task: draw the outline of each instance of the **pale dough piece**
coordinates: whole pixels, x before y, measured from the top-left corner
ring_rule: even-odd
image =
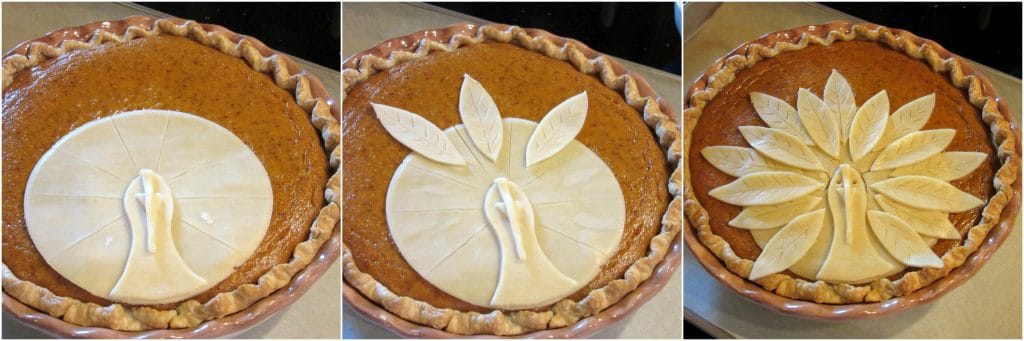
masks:
[[[539,123],[527,144],[525,152],[528,168],[560,152],[568,143],[575,142],[575,137],[583,127],[586,117],[588,106],[588,94],[584,91],[568,99],[557,105],[547,113]]]
[[[123,202],[131,230],[132,243],[125,269],[109,295],[113,300],[143,304],[156,304],[161,302],[182,300],[201,292],[206,285],[206,280],[193,272],[180,256],[175,246],[172,234],[172,217],[174,205],[173,193],[162,178],[149,169],[143,169],[136,180],[128,187]]]
[[[541,249],[536,232],[535,219],[530,201],[518,186],[504,178],[498,178],[489,190],[484,203],[484,212],[500,244],[501,256],[498,284],[489,305],[494,308],[506,310],[516,310],[551,304],[577,290],[579,283],[561,272],[549,258],[576,258],[582,256],[565,247],[553,252],[546,252]],[[576,241],[567,241],[571,244]]]
[[[159,166],[162,155],[161,150],[164,146],[164,139],[154,137],[166,136],[166,131],[171,125],[171,115],[165,115],[162,120],[141,120],[126,116],[115,115],[111,117],[111,122],[120,138],[121,138],[133,164],[138,169],[149,169],[156,170]],[[191,133],[185,136],[191,137]]]
[[[472,238],[480,233],[490,234],[488,226],[481,209],[403,211],[388,211],[388,217],[389,223],[400,227],[390,229],[392,238],[408,263],[419,273],[423,274],[430,273],[447,257],[467,243]]]
[[[476,233],[460,248],[446,257],[444,261],[427,273],[417,272],[438,288],[466,302],[483,307],[488,307],[498,284],[501,249],[493,229],[488,226]],[[404,253],[403,248],[398,249]]]
[[[866,220],[867,200],[868,196],[863,178],[851,166],[841,165],[833,175],[826,196],[834,228],[833,238],[829,253],[816,278],[823,280],[846,283],[858,283],[878,277],[893,270],[893,265],[881,258],[871,242]]]
[[[191,114],[160,110],[139,110],[120,113],[85,124],[62,138],[37,163],[28,181],[24,200],[26,225],[34,243],[47,263],[65,278],[94,295],[128,304],[155,304],[175,302],[205,291],[228,276],[254,252],[266,233],[273,207],[273,194],[269,177],[256,155],[234,134],[213,122]],[[142,169],[151,169],[164,180],[172,193],[173,205],[169,234],[157,235],[156,244],[174,247],[187,268],[206,283],[200,286],[184,284],[180,274],[169,271],[131,272],[129,285],[148,285],[153,290],[139,290],[130,295],[115,297],[110,294],[119,278],[125,275],[134,237],[123,207],[126,191]],[[151,283],[172,284],[161,292]],[[149,238],[142,238],[144,250]]]
[[[592,200],[534,205],[533,209],[537,217],[538,224],[563,235],[589,247],[603,255],[611,255],[617,251],[621,238],[621,233],[608,233],[621,230],[621,226],[625,219],[625,209],[621,202],[614,200]]]
[[[529,308],[551,303],[577,290],[590,281],[618,248],[624,223],[625,209],[624,198],[613,173],[596,154],[577,141],[571,141],[558,153],[530,167],[526,167],[525,146],[538,123],[513,118],[503,120],[503,146],[494,161],[479,151],[463,124],[443,131],[467,165],[461,166],[444,164],[430,160],[416,153],[410,153],[396,171],[389,187],[386,202],[386,212],[391,235],[403,257],[428,282],[457,298],[475,305],[501,309]],[[523,240],[527,260],[543,256],[553,266],[537,278],[531,277],[540,270],[533,265],[509,263],[502,295],[497,295],[503,260],[518,256],[510,233],[505,241],[484,217],[485,197],[495,178],[507,179],[522,189],[535,215],[534,236]]]
[[[831,137],[812,133],[816,147],[809,150],[832,176],[823,173],[809,174],[807,170],[777,162],[773,165],[763,161],[773,153],[780,157],[802,154],[794,143],[773,143],[756,151],[741,147],[715,146],[702,149],[702,154],[718,168],[740,179],[719,187],[708,193],[720,200],[745,206],[741,214],[730,221],[730,226],[748,229],[762,249],[782,230],[780,226],[813,208],[796,204],[809,196],[764,206],[780,195],[796,196],[792,190],[781,192],[777,188],[784,188],[780,173],[795,178],[801,175],[833,182],[826,191],[826,199],[812,209],[827,208],[822,231],[804,255],[787,269],[802,277],[848,283],[863,283],[899,272],[906,267],[909,259],[912,265],[937,264],[937,256],[924,251],[937,242],[935,237],[958,238],[959,234],[950,225],[946,211],[969,209],[981,203],[944,182],[967,175],[985,159],[986,154],[958,152],[939,153],[949,143],[943,139],[953,135],[949,131],[941,130],[919,132],[926,122],[934,105],[934,94],[921,97],[903,106],[889,118],[887,94],[882,90],[857,109],[851,90],[842,75],[833,70],[825,89],[824,104],[832,114],[839,114],[841,128],[850,130],[838,155],[828,155],[819,144]],[[933,211],[896,212],[890,225],[914,227],[911,233],[880,234],[891,239],[884,242],[873,233],[866,233],[868,212],[910,203]],[[803,125],[827,126],[828,118],[820,117],[821,105],[814,96],[801,88],[798,100]],[[751,93],[751,101],[759,111],[794,114],[784,101],[765,94]],[[746,138],[760,142],[773,133],[784,135],[764,128],[740,127]],[[931,180],[914,174],[932,176]],[[892,170],[893,165],[904,167]],[[902,255],[900,261],[893,254]]]

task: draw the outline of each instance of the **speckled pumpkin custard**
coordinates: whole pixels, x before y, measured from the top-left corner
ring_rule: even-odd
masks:
[[[976,252],[1000,221],[1004,208],[1015,203],[1013,185],[1020,175],[1020,155],[1005,107],[1001,107],[990,83],[940,46],[903,31],[872,25],[835,22],[780,32],[743,45],[714,64],[690,91],[685,114],[685,213],[699,242],[719,259],[724,269],[775,294],[790,299],[827,304],[874,303],[908,295],[950,274]],[[756,294],[785,312],[799,309],[782,307],[783,301]]]
[[[611,61],[576,43],[546,33],[501,25],[465,26],[440,41],[423,38],[409,51],[368,51],[350,59],[343,70],[344,178],[343,264],[345,281],[367,300],[406,321],[453,334],[515,335],[565,327],[614,305],[648,279],[663,260],[680,229],[678,125],[646,87]]]
[[[337,228],[340,212],[336,202],[340,128],[326,96],[312,93],[307,74],[292,74],[295,65],[256,41],[218,27],[190,21],[134,17],[117,22],[72,28],[85,35],[50,35],[22,45],[3,56],[3,285],[5,297],[74,325],[128,331],[193,328],[204,322],[240,312],[284,287],[317,256]]]

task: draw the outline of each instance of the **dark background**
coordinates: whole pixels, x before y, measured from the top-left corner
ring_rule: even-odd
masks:
[[[680,70],[680,37],[674,22],[672,2],[651,3],[431,3],[438,6],[491,21],[547,30],[558,35],[575,38],[599,51],[677,74]],[[824,5],[868,21],[891,27],[906,29],[920,36],[937,41],[949,51],[1021,78],[1021,3],[822,3]],[[238,32],[256,37],[274,48],[336,70],[340,69],[339,3],[149,3],[141,4],[175,16],[220,24]]]
[[[894,28],[905,29],[917,35],[937,42],[951,52],[1020,78],[1021,74],[1021,2],[1009,3],[834,3],[821,4],[870,22]]]
[[[198,3],[148,2],[138,4],[178,17],[195,20],[200,22],[218,24],[238,33],[253,36],[272,48],[335,70],[340,70],[340,2],[312,3],[291,2],[287,3]]]
[[[681,37],[674,20],[674,4],[670,2],[648,3],[642,2],[620,3],[460,3],[449,2],[429,4],[494,22],[546,30],[554,34],[578,40],[597,51],[676,74],[681,73]]]

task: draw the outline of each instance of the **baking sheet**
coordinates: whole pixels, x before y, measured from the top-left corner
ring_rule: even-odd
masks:
[[[710,276],[688,250],[684,252],[685,318],[714,337],[776,338],[1021,338],[1021,223],[1019,215],[1016,225],[1009,237],[987,263],[972,279],[930,304],[877,319],[839,323],[810,321],[781,315],[742,298]],[[820,5],[804,3],[689,3],[684,10],[684,21],[703,21],[700,25],[688,22],[684,34],[684,77],[687,88],[715,60],[740,44],[774,31],[835,20],[863,21]],[[1021,108],[1021,80],[984,66],[971,63],[990,79],[1013,113],[1019,128]],[[714,10],[708,18],[707,10]]]
[[[166,16],[160,13],[138,5],[111,3],[3,3],[2,47],[5,52],[23,41],[37,37],[56,29],[84,24],[101,20],[118,19],[133,15]],[[248,339],[279,338],[340,338],[340,266],[334,264],[306,293],[287,308],[251,329],[235,337]],[[337,71],[293,57],[294,61],[318,77],[330,93],[340,94],[340,78]],[[4,314],[2,320],[2,338],[45,338],[49,336],[23,324]]]
[[[424,4],[390,3],[342,3],[342,50],[345,57],[369,48],[383,40],[421,30],[442,27],[461,22],[486,23],[480,19]],[[680,302],[681,284],[680,276],[674,276],[658,294],[631,315],[595,335],[594,338],[681,338]],[[675,108],[681,108],[681,81],[678,76],[618,58],[626,68],[639,73]],[[345,305],[342,325],[344,338],[395,338],[396,336],[366,321]]]

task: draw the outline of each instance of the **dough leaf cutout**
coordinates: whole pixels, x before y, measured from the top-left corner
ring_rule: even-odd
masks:
[[[806,89],[800,89],[798,93],[798,113],[801,120],[808,133],[817,146],[828,155],[834,159],[839,159],[840,137],[839,124],[836,117],[828,108],[825,103],[815,95]]]
[[[459,109],[461,121],[466,128],[473,143],[479,151],[485,155],[492,161],[496,160],[503,144],[503,123],[498,109],[492,98],[479,82],[465,74],[460,92]]]
[[[889,175],[895,177],[907,175],[918,175],[927,176],[945,181],[952,181],[963,177],[969,174],[979,167],[987,158],[988,154],[973,152],[944,152],[910,165],[893,170]]]
[[[390,135],[407,147],[427,158],[441,163],[455,165],[466,165],[465,161],[448,138],[437,126],[418,115],[405,110],[381,104],[371,103],[379,120]]]
[[[949,145],[953,138],[956,131],[952,129],[938,129],[932,130],[914,132],[903,137],[897,140],[885,148],[877,157],[871,167],[871,171],[886,170],[906,166],[926,159],[940,153]]]
[[[715,167],[725,173],[735,177],[739,177],[754,173],[768,171],[788,171],[789,168],[763,156],[754,150],[749,148],[733,146],[713,146],[702,149],[701,154]]]
[[[564,101],[553,108],[539,123],[529,140],[526,152],[526,161],[527,167],[534,165],[554,155],[574,140],[575,136],[582,130],[587,113],[588,107],[587,93],[584,91]]]
[[[947,183],[933,178],[922,176],[910,175],[890,179],[871,184],[872,189],[899,203],[920,209],[947,212],[963,212],[984,204],[982,200],[962,191]]]
[[[833,69],[825,85],[823,96],[828,109],[838,120],[840,128],[840,141],[844,143],[848,142],[850,125],[856,112],[855,96],[848,82],[840,73]]]
[[[803,169],[812,170],[822,170],[822,166],[813,152],[807,146],[803,144],[794,136],[781,130],[754,126],[742,126],[738,128],[747,142],[754,148],[768,157],[784,164]]]
[[[773,205],[799,198],[809,193],[823,188],[824,184],[803,175],[791,172],[761,172],[742,177],[730,183],[716,188],[710,191],[709,195],[721,201],[735,205],[747,206]]]
[[[825,215],[825,209],[820,209],[815,211],[798,216],[781,229],[765,246],[760,255],[755,262],[749,276],[749,280],[756,280],[768,275],[782,271],[794,265],[805,255],[817,238],[822,229]]]
[[[880,211],[868,211],[867,215],[871,229],[888,253],[906,266],[940,268],[944,266],[941,259],[933,253],[931,249],[915,231],[903,221],[894,215]]]
[[[772,96],[757,92],[752,92],[750,95],[751,101],[758,115],[769,127],[787,132],[805,144],[810,146],[813,142],[801,122],[797,112],[794,108],[784,101]]]
[[[858,161],[870,152],[882,138],[888,124],[889,112],[889,101],[885,89],[866,101],[857,111],[851,123],[849,139],[849,150],[854,161]]]
[[[822,198],[817,196],[806,196],[799,199],[793,200],[776,205],[764,206],[754,206],[745,208],[742,212],[729,222],[729,226],[747,229],[770,229],[780,227],[793,220],[795,217],[816,207],[822,202]]]
[[[909,207],[889,199],[882,195],[875,195],[876,201],[883,210],[900,218],[920,234],[941,239],[958,239],[962,237],[949,220],[949,214],[944,212],[922,210]]]

